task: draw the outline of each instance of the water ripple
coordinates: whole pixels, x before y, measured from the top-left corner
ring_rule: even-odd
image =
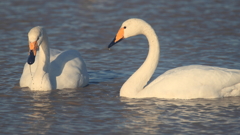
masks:
[[[153,79],[167,70],[176,67],[193,64],[217,66],[228,68],[239,69],[240,65],[239,29],[240,23],[240,2],[235,0],[225,1],[194,0],[178,1],[170,1],[166,0],[156,1],[132,0],[127,1],[91,0],[85,1],[81,0],[47,1],[12,0],[0,2],[1,21],[0,26],[0,40],[1,44],[0,57],[0,104],[0,133],[5,134],[120,134],[233,134],[239,134],[240,98],[236,97],[219,99],[171,100],[153,98],[139,99],[131,99],[119,97],[119,90],[127,78],[139,67],[146,57],[148,48],[146,38],[142,36],[133,37],[122,41],[109,51],[107,46],[113,38],[123,21],[132,17],[141,18],[149,22],[156,31],[160,41],[161,47],[160,62]],[[40,25],[46,27],[51,47],[61,50],[72,49],[78,50],[86,62],[90,77],[90,82],[87,87],[75,89],[53,90],[46,93],[40,92],[32,92],[27,88],[19,88],[19,81],[28,53],[27,32],[36,25]]]

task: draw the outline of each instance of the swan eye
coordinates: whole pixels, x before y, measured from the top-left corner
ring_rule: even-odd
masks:
[[[126,26],[122,27],[125,29],[126,29]]]

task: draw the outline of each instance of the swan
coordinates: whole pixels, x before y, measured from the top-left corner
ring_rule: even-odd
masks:
[[[143,20],[135,18],[132,18],[125,21],[121,26],[113,41],[109,44],[108,49],[123,39],[126,38],[141,34],[145,35],[148,41],[149,47],[147,58],[137,71],[131,75],[129,79],[122,85],[120,92],[120,96],[124,97],[133,98],[143,98],[152,97],[163,98],[182,99],[205,98],[217,98],[233,96],[240,96],[240,70],[234,69],[229,69],[217,67],[198,65],[193,65],[180,67],[173,69],[167,71],[148,84],[147,84],[154,72],[158,64],[160,52],[160,46],[158,41],[158,37],[153,29],[148,23]]]
[[[28,87],[32,90],[37,91],[45,91],[54,89],[58,89],[83,87],[87,85],[89,81],[89,78],[85,63],[78,51],[74,50],[61,51],[54,49],[49,49],[48,38],[45,28],[40,26],[36,26],[31,29],[28,34],[29,46],[29,56],[27,62],[24,66],[22,74],[20,80],[20,87]]]

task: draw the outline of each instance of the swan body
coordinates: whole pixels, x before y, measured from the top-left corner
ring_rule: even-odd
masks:
[[[28,62],[24,66],[23,72],[20,81],[20,87],[28,87],[32,90],[38,91],[36,90],[42,91],[56,89],[72,88],[83,87],[87,85],[89,81],[89,78],[85,63],[78,51],[74,50],[61,51],[54,49],[50,49],[48,43],[48,39],[46,31],[43,27],[38,26],[31,29],[28,34],[29,42],[29,55]],[[39,51],[36,50],[39,48]]]
[[[125,38],[141,34],[145,35],[148,40],[149,46],[149,50],[147,58],[137,71],[125,82],[121,88],[120,92],[120,96],[132,98],[144,98],[148,97],[167,98],[187,99],[198,98],[216,98],[234,96],[240,96],[240,70],[234,69],[230,69],[215,67],[199,65],[193,65],[175,68],[167,71],[148,84],[147,84],[154,72],[157,66],[159,59],[160,51],[160,47],[157,36],[151,26],[143,20],[135,18],[125,20],[120,28],[116,36],[113,40],[108,47],[109,48]]]

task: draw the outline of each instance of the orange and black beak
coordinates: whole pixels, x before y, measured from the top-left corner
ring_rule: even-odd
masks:
[[[29,42],[29,54],[28,61],[27,61],[29,65],[33,64],[35,61],[35,57],[37,53],[38,45],[37,46],[37,41],[33,42]]]
[[[108,49],[114,45],[119,42],[123,39],[124,39],[124,28],[120,28],[116,36],[113,40],[108,46]]]

